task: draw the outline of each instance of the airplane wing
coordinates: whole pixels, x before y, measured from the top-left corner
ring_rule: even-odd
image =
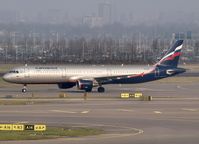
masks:
[[[98,83],[102,84],[110,82],[114,80],[124,79],[127,78],[136,76],[138,75],[121,75],[119,76],[114,76],[104,77],[100,77],[94,78]]]
[[[114,80],[123,79],[123,78],[127,78],[130,76],[128,75],[121,75],[119,76],[114,76],[100,77],[91,77],[79,76],[71,77],[70,80],[72,81],[85,80],[92,81],[96,84],[102,84],[110,82]],[[131,76],[133,76],[132,74]]]
[[[105,84],[115,80],[125,79],[129,78],[138,77],[142,77],[147,73],[142,72],[144,73],[136,74],[124,75],[114,76],[104,77],[100,77],[92,78],[99,84]]]

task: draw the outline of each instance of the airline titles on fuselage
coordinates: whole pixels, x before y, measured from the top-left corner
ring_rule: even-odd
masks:
[[[58,69],[58,67],[35,67],[35,69]]]

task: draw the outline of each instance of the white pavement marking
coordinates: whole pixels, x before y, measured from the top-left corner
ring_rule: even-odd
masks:
[[[20,122],[20,121],[16,123],[26,124],[30,122],[26,121],[22,121]]]
[[[71,111],[68,111],[58,110],[50,110],[51,112],[64,113],[74,114],[78,112]]]
[[[15,124],[27,124],[31,122],[27,121],[8,121],[10,122],[6,121],[0,121],[2,123],[8,124],[6,123]]]
[[[134,112],[134,110],[130,109],[118,109],[118,111],[127,112]]]
[[[184,108],[182,108],[182,110],[187,111],[195,112],[199,110],[196,109]]]
[[[91,111],[83,111],[80,113],[85,114],[86,114],[90,112]]]
[[[155,114],[162,114],[162,112],[158,111],[154,111]]]
[[[36,113],[37,114],[42,114],[47,112],[39,111],[0,111],[0,113],[22,113],[27,114],[25,113],[31,114],[29,113],[34,114]]]
[[[109,125],[103,124],[99,124],[77,123],[72,123],[68,125],[78,125],[76,124],[81,125],[76,127],[80,127],[84,126],[89,127],[109,127],[111,128],[126,129],[130,131],[126,133],[118,133],[118,130],[117,133],[109,133],[98,135],[97,134],[97,139],[109,139],[116,138],[127,137],[139,135],[144,133],[144,130],[131,127],[121,126]],[[96,139],[96,136],[90,136],[92,137],[80,138],[59,138],[67,141],[73,140],[76,141],[87,140],[92,139]],[[50,124],[57,124],[54,122],[49,122],[51,123],[47,123]],[[64,123],[58,123],[61,124],[66,124]]]
[[[180,89],[184,90],[188,90],[188,89],[178,85],[177,88]]]

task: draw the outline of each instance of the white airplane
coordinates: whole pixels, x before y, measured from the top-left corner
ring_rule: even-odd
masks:
[[[131,84],[147,82],[169,77],[173,76],[177,74],[183,73],[187,70],[177,67],[183,43],[183,40],[178,40],[168,51],[165,55],[159,62],[152,66],[144,67],[139,67],[141,68],[130,66],[110,66],[112,65],[104,66],[24,66],[15,68],[10,71],[3,76],[4,80],[11,83],[22,84],[24,85],[22,91],[24,94],[27,90],[26,86],[29,84],[57,84],[60,89],[66,89],[71,88],[75,86],[79,89],[87,92],[91,92],[94,87],[98,87],[98,92],[106,92],[102,85],[111,84]]]

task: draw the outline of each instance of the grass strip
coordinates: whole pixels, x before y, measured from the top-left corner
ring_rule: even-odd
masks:
[[[80,137],[87,136],[98,135],[103,133],[103,130],[102,130],[95,128],[79,128],[77,127],[73,128],[68,128],[52,127],[48,127],[46,131],[42,132],[28,131],[0,131],[0,141],[15,140],[33,140],[50,139],[58,138],[69,137]]]

